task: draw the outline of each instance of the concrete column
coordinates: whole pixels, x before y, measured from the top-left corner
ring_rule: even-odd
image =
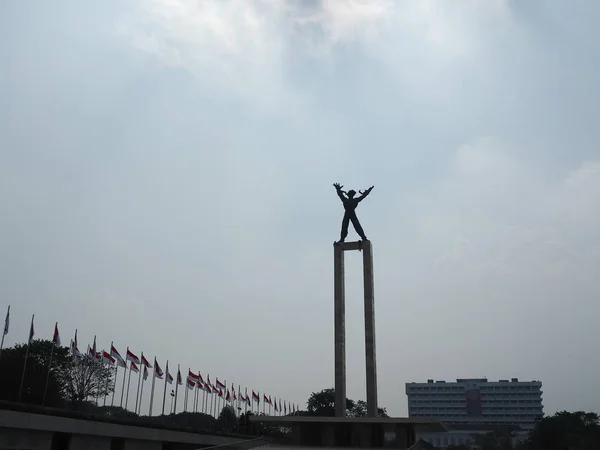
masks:
[[[334,245],[334,330],[335,352],[335,417],[346,417],[346,363],[345,340],[345,296],[344,263],[344,249],[343,245]]]
[[[363,261],[364,291],[365,336],[366,366],[366,375],[367,417],[377,417],[377,381],[376,358],[375,316],[374,305],[373,255],[371,242],[367,240],[362,243]]]

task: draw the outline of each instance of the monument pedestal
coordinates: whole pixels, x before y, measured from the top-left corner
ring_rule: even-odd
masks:
[[[291,430],[290,444],[305,447],[381,448],[408,449],[416,443],[416,433],[439,432],[447,431],[446,427],[438,421],[432,420],[415,420],[407,418],[393,418],[365,417],[355,418],[299,416],[250,416],[250,421],[279,426]]]
[[[362,251],[363,257],[364,309],[365,317],[365,341],[366,363],[366,391],[367,417],[377,417],[377,382],[376,359],[374,296],[373,263],[372,245],[369,240],[353,242],[334,243],[334,296],[335,374],[335,417],[346,417],[346,363],[345,340],[345,288],[344,265],[344,255],[346,251]]]

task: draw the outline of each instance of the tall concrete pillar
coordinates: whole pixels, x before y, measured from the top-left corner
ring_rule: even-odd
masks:
[[[365,311],[365,335],[366,369],[367,415],[371,417],[377,417],[377,388],[375,336],[374,297],[373,264],[372,246],[370,241],[360,241],[334,244],[334,303],[335,341],[335,413],[337,417],[346,417],[346,364],[345,341],[345,291],[344,268],[344,251],[363,250],[364,305]]]
[[[334,245],[334,315],[335,365],[335,413],[336,417],[346,417],[346,363],[345,340],[345,291],[344,268],[344,250],[342,245]]]
[[[363,256],[364,297],[365,333],[366,371],[366,383],[367,415],[370,417],[377,417],[377,381],[376,358],[375,316],[374,305],[374,292],[373,265],[372,246],[370,241],[365,241],[362,246]]]

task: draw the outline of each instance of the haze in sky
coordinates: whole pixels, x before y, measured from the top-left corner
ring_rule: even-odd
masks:
[[[541,379],[545,410],[600,410],[599,381],[600,218],[599,33],[600,3],[591,1],[429,0],[297,0],[129,0],[43,2],[32,0],[0,3],[0,307],[12,306],[8,345],[26,341],[33,312],[37,337],[50,339],[57,320],[65,346],[78,328],[80,351],[97,336],[99,348],[109,348],[111,340],[123,355],[126,347],[186,372],[189,368],[305,406],[309,393],[333,386],[333,241],[338,238],[343,209],[331,183],[358,190],[376,186],[356,212],[374,247],[379,402],[393,415],[407,415],[404,382],[475,377]],[[346,257],[348,397],[365,399],[364,338],[360,253]]]

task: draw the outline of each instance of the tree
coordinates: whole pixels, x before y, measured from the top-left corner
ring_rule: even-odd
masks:
[[[113,368],[108,366],[97,360],[86,355],[86,356],[70,358],[65,364],[59,378],[60,378],[64,386],[65,392],[65,398],[72,407],[77,408],[88,399],[104,397],[112,392],[114,388],[112,378],[114,374]]]
[[[531,450],[561,450],[565,449],[580,450],[596,449],[600,447],[600,421],[599,416],[595,413],[587,413],[582,411],[572,412],[561,411],[557,413],[553,416],[545,417],[537,423],[529,438],[528,445]]]
[[[23,403],[43,404],[47,376],[48,378],[48,388],[46,394],[45,406],[61,406],[64,396],[64,385],[60,377],[64,365],[68,360],[68,349],[64,347],[55,347],[51,341],[43,340],[33,340],[29,347],[25,376],[23,380],[23,389],[21,397]],[[27,352],[27,344],[18,344],[13,347],[4,349],[0,357],[0,368],[3,374],[0,386],[0,398],[9,401],[18,401],[25,356]],[[51,358],[50,375],[48,372]]]
[[[254,414],[250,411],[247,411],[247,412],[240,414],[238,421],[239,421],[239,427],[240,433],[249,435],[252,434],[252,424],[250,421],[250,417]]]
[[[236,428],[237,422],[237,417],[233,406],[229,405],[225,405],[222,409],[219,415],[218,420],[219,423],[224,430],[231,430]]]
[[[335,416],[335,388],[328,388],[316,393],[313,392],[309,398],[307,404],[308,413],[311,415],[323,417],[331,417]],[[346,398],[346,409],[348,417],[365,417],[367,414],[367,403],[361,400],[355,402],[354,400]],[[387,412],[385,408],[378,408],[378,417],[388,417]]]
[[[367,404],[364,400],[359,400],[354,403],[354,407],[350,410],[348,415],[352,417],[367,417]],[[378,407],[378,417],[389,417],[385,408]]]

